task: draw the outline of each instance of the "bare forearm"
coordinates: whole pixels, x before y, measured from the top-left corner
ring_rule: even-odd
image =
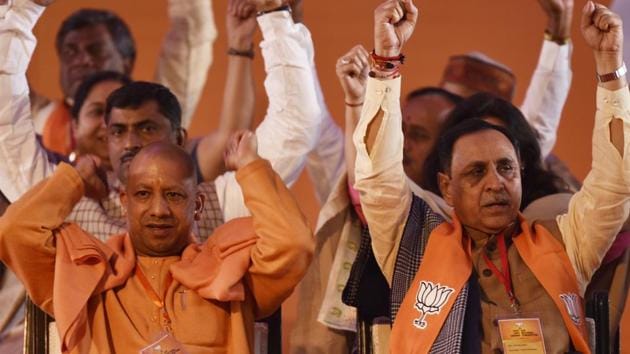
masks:
[[[255,101],[255,97],[254,84],[252,70],[252,61],[249,57],[230,55],[229,57],[226,81],[224,90],[224,94],[218,130],[222,132],[226,132],[230,133],[240,129],[250,129],[254,113]]]

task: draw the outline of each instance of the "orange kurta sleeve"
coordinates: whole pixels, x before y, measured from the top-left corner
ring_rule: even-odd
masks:
[[[237,171],[236,177],[242,189],[245,203],[252,215],[255,233],[259,237],[251,252],[251,265],[245,279],[247,287],[252,291],[256,307],[256,314],[258,318],[270,315],[287,298],[304,275],[311,260],[314,249],[313,235],[295,199],[267,161],[261,159],[253,162]]]
[[[53,175],[39,183],[9,207],[6,212],[0,220],[0,258],[18,277],[24,284],[27,291],[35,303],[47,312],[52,313],[53,285],[56,253],[54,236],[54,231],[62,226],[66,217],[84,194],[82,179],[70,165],[60,164]]]

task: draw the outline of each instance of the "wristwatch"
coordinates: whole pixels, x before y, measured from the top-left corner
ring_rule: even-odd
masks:
[[[623,63],[622,66],[617,69],[613,72],[607,73],[602,75],[596,74],[596,75],[598,82],[603,83],[615,80],[620,78],[627,74],[627,68],[625,63]]]

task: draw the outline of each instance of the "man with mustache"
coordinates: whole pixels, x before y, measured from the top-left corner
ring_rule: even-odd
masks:
[[[518,212],[521,200],[521,169],[518,144],[507,130],[482,121],[493,117],[468,120],[453,128],[438,141],[440,156],[440,189],[445,199],[454,209],[453,222],[427,225],[425,217],[432,212],[425,202],[412,194],[403,173],[401,118],[399,105],[401,48],[409,38],[416,24],[417,10],[410,1],[387,1],[375,11],[375,49],[364,109],[353,139],[357,149],[356,186],[361,196],[361,205],[370,229],[371,245],[378,263],[392,289],[390,316],[393,324],[389,347],[392,353],[479,353],[508,352],[522,345],[540,353],[545,347],[547,353],[590,352],[581,298],[590,278],[628,216],[630,196],[626,170],[628,141],[625,126],[630,118],[630,99],[622,56],[621,19],[603,6],[590,2],[584,7],[581,23],[583,36],[594,53],[599,84],[593,146],[593,166],[580,191],[573,196],[567,213],[554,220],[525,220]],[[525,328],[531,341],[524,343],[518,335]]]
[[[303,25],[293,23],[291,16],[280,0],[267,1],[259,0],[251,4],[262,12],[257,20],[263,33],[262,51],[267,71],[266,86],[269,91],[269,107],[266,117],[257,129],[261,157],[268,158],[285,182],[290,185],[297,179],[306,161],[306,154],[314,147],[320,119],[309,53],[311,39],[307,29]],[[79,223],[85,230],[102,239],[124,231],[125,227],[124,216],[116,192],[121,189],[129,159],[144,145],[159,140],[167,140],[180,145],[185,143],[183,124],[183,112],[176,98],[170,90],[158,84],[143,82],[135,82],[112,93],[106,109],[108,145],[113,172],[106,178],[110,194],[99,200],[83,199],[70,216],[68,220]],[[209,183],[202,183],[199,188],[208,196],[203,214],[195,226],[200,236],[208,236],[215,227],[230,219],[249,214],[242,201],[240,188],[231,173],[225,173]],[[11,157],[11,164],[20,167],[15,169],[0,169],[1,173],[8,174],[1,179],[5,186],[2,190],[10,200],[14,200],[30,185],[50,174],[54,167],[42,157],[33,153],[26,158]],[[13,97],[19,97],[19,103],[27,99],[27,88],[24,74],[27,62],[21,59],[15,67],[0,68],[0,74],[6,72],[6,86]],[[22,58],[29,58],[35,43],[29,28],[11,31],[18,35],[13,37],[27,53],[23,53]],[[32,128],[27,121],[12,128],[9,133],[12,137]],[[5,106],[0,108],[0,115],[17,115],[23,111],[19,107]],[[29,139],[28,144],[17,144],[15,148],[36,150],[34,139]],[[27,18],[32,26],[42,10],[35,8],[33,18]],[[294,89],[273,90],[291,84]],[[264,12],[271,9],[280,9],[275,11]]]
[[[268,162],[256,154],[256,137],[250,132],[242,132],[233,136],[225,155],[227,169],[234,169],[252,217],[235,219],[218,228],[204,244],[198,244],[191,233],[194,221],[199,219],[204,206],[204,195],[197,190],[197,178],[193,160],[182,148],[163,141],[145,146],[133,159],[128,168],[127,183],[120,196],[127,213],[128,232],[109,238],[105,244],[64,219],[84,194],[103,188],[95,173],[100,161],[88,155],[81,158],[74,168],[62,163],[54,174],[10,206],[0,221],[0,257],[23,281],[33,301],[56,319],[63,353],[92,353],[185,352],[189,353],[216,352],[240,354],[254,352],[254,320],[268,315],[277,309],[290,293],[305,271],[313,251],[312,233],[290,192]]]
[[[63,95],[62,100],[52,100],[31,91],[31,101],[36,132],[41,135],[45,147],[60,154],[67,155],[74,149],[72,134],[70,111],[76,90],[81,82],[90,75],[99,71],[108,70],[120,72],[130,76],[134,67],[136,56],[136,45],[128,26],[118,15],[108,10],[100,9],[80,9],[66,18],[59,29],[56,38],[56,48],[60,63],[60,84]],[[157,65],[154,80],[172,89],[182,104],[184,111],[184,126],[188,127],[202,92],[208,70],[212,61],[212,44],[216,38],[217,33],[211,1],[207,0],[181,1],[172,0],[168,2],[168,13],[171,26],[164,39]],[[14,0],[18,3],[23,0]]]
[[[288,11],[281,10],[262,14],[257,18],[263,33],[263,55],[267,68],[266,88],[283,88],[285,82],[300,83],[286,96],[287,90],[270,94],[268,115],[257,129],[260,154],[269,160],[287,184],[293,183],[299,175],[306,159],[306,153],[313,148],[319,117],[314,88],[308,50],[312,46],[307,27],[294,24]],[[121,163],[127,160],[144,145],[160,140],[184,144],[183,123],[184,115],[175,96],[164,86],[148,83],[134,83],[118,96],[117,107],[111,109],[112,121],[116,122],[116,131],[106,130],[120,137],[125,128],[126,141],[119,140],[116,146],[109,145],[117,155],[112,159],[115,170],[107,176],[108,194],[104,185],[97,199],[82,198],[69,219],[102,240],[126,230],[125,214],[117,194],[123,187],[118,178]],[[9,201],[14,201],[33,185],[52,173],[56,165],[47,160],[34,137],[31,120],[22,118],[28,114],[28,87],[25,74],[36,41],[31,30],[44,9],[30,1],[20,0],[11,3],[6,21],[0,19],[0,33],[11,50],[5,60],[0,60],[0,99],[10,104],[0,105],[0,116],[7,117],[7,125],[0,135],[4,144],[10,140],[15,145],[2,151],[9,153],[15,149],[29,151],[26,155],[9,154],[3,163],[11,168],[0,169],[3,192]],[[192,228],[197,235],[204,238],[225,221],[250,214],[242,199],[242,193],[233,173],[226,173],[208,183],[201,183],[198,188],[206,195],[205,206]],[[2,306],[2,319],[24,318],[19,309],[23,301],[12,295],[8,295],[11,306]],[[262,11],[279,8],[280,1],[260,1],[253,5]],[[209,153],[221,155],[223,149]],[[125,97],[124,92],[137,98]]]

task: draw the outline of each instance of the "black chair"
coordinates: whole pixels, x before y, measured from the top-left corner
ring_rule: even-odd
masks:
[[[270,316],[259,321],[257,321],[257,325],[264,325],[267,333],[266,338],[260,340],[265,341],[267,343],[256,343],[257,348],[260,352],[270,354],[282,354],[282,343],[281,308],[280,308]]]
[[[26,303],[25,328],[25,337],[24,354],[54,354],[59,352],[59,348],[49,348],[51,344],[49,340],[49,324],[54,321],[51,317],[39,308],[27,296]]]
[[[587,316],[593,319],[595,323],[595,354],[619,354],[619,330],[611,337],[609,321],[609,308],[608,291],[595,291],[587,301],[586,306],[586,312]]]

